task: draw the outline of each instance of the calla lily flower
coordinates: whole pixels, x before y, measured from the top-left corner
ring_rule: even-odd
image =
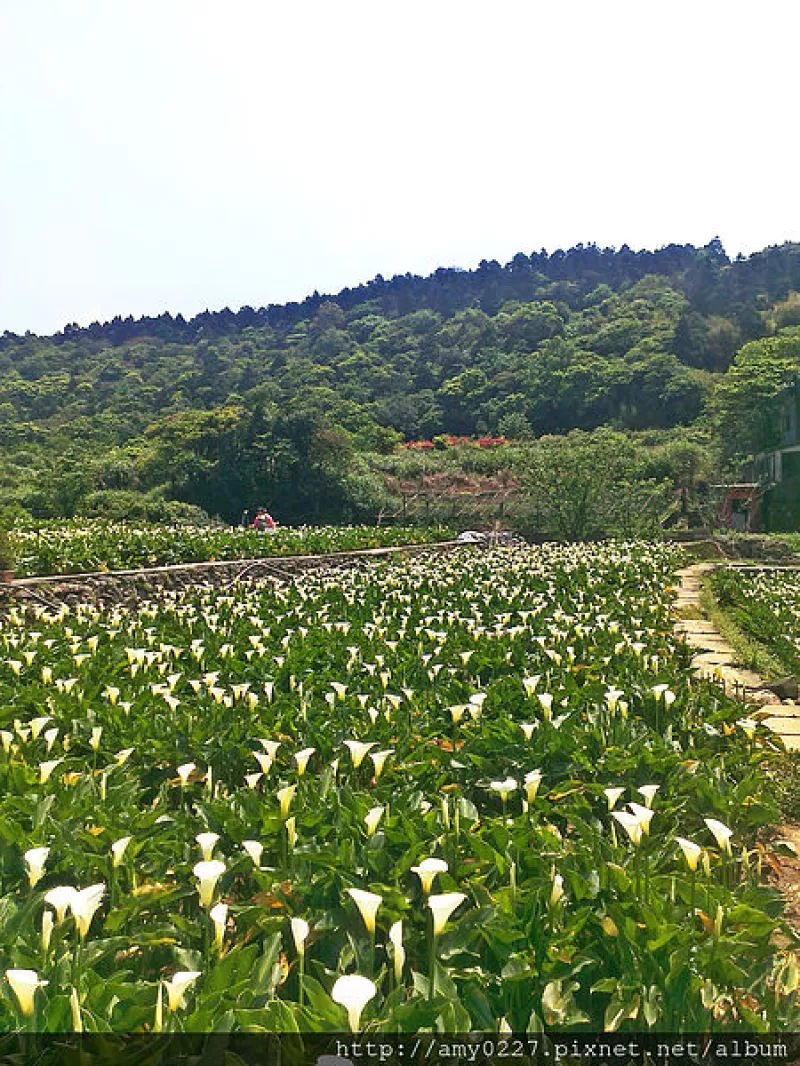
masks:
[[[208,861],[212,859],[214,848],[219,839],[219,835],[213,832],[204,832],[196,835],[195,839],[201,850],[203,860]]]
[[[44,869],[49,853],[50,849],[46,847],[39,847],[28,850],[24,853],[23,857],[28,869],[29,884],[32,889],[44,876]]]
[[[73,985],[70,995],[70,1003],[73,1031],[81,1034],[84,1030],[80,1002],[77,990]]]
[[[316,750],[314,747],[309,747],[295,753],[294,758],[296,762],[299,776],[301,776],[305,773],[307,766],[309,760]]]
[[[612,817],[622,825],[634,845],[637,846],[641,843],[642,833],[642,826],[640,820],[633,814],[623,811],[612,811]]]
[[[51,716],[40,716],[32,719],[30,723],[32,738],[36,740],[45,725],[51,720]]]
[[[605,700],[610,711],[614,711],[620,699],[620,697],[624,695],[624,691],[613,687],[609,687],[605,694]]]
[[[34,997],[37,989],[48,985],[48,981],[40,979],[36,971],[25,969],[7,969],[5,973],[5,977],[17,1000],[20,1010],[24,1017],[31,1017],[34,1012]]]
[[[373,764],[376,780],[379,778],[384,768],[385,763],[388,757],[394,753],[394,749],[387,749],[379,752],[370,752],[369,756]]]
[[[310,929],[308,922],[301,918],[297,917],[293,917],[290,921],[292,935],[296,951],[300,955],[305,954],[305,942],[309,935]]]
[[[215,933],[214,943],[217,950],[221,949],[224,937],[228,914],[228,905],[224,903],[219,903],[210,909],[209,916],[214,925]]]
[[[613,809],[617,802],[626,790],[624,787],[611,787],[603,790],[608,802],[608,808],[610,812]]]
[[[366,826],[368,837],[374,835],[376,831],[384,812],[384,807],[375,807],[368,812],[364,819]]]
[[[57,921],[62,922],[65,918],[67,910],[69,909],[73,898],[78,891],[72,886],[56,886],[44,894],[44,901],[55,909]]]
[[[553,877],[551,894],[550,897],[550,906],[555,907],[564,895],[564,890],[563,886],[564,880],[562,875],[556,873]]]
[[[633,814],[639,821],[643,834],[648,836],[650,823],[655,813],[649,808],[633,802],[629,802],[628,806]]]
[[[342,742],[348,749],[350,753],[352,764],[354,769],[358,768],[372,748],[376,746],[376,742],[371,742],[365,743],[352,740],[346,740]]]
[[[248,855],[257,869],[260,866],[261,858],[265,846],[258,841],[250,840],[242,841],[242,848]]]
[[[532,698],[535,694],[537,685],[541,679],[541,675],[531,675],[533,676],[523,678],[522,681],[527,696]]]
[[[205,860],[196,864],[193,869],[193,873],[198,880],[198,890],[201,907],[210,908],[217,882],[226,869],[225,864],[219,860]]]
[[[524,780],[526,795],[526,799],[528,803],[532,803],[536,797],[543,777],[541,770],[537,769],[526,773]]]
[[[437,874],[446,872],[448,869],[448,865],[444,860],[437,858],[430,858],[423,860],[418,866],[410,867],[411,871],[417,874],[420,880],[424,895],[428,896],[431,892],[432,886]]]
[[[648,785],[638,788],[637,791],[645,798],[645,806],[651,809],[655,795],[661,786],[656,784],[657,785]]]
[[[362,976],[353,974],[339,977],[332,988],[331,995],[333,1001],[345,1007],[347,1011],[351,1032],[358,1032],[362,1013],[364,1008],[377,993],[377,988],[371,980]]]
[[[131,836],[127,836],[114,841],[111,846],[112,858],[112,863],[115,868],[120,866],[123,860],[126,849],[132,838]]]
[[[750,718],[745,718],[737,721],[737,724],[744,732],[750,742],[754,739],[758,725],[756,721]]]
[[[99,750],[101,738],[103,730],[100,726],[92,727],[91,735],[89,743],[92,750],[96,752]]]
[[[406,955],[402,939],[403,925],[402,921],[397,921],[389,928],[389,939],[393,946],[394,952],[394,971],[395,981],[399,984],[402,979],[402,972],[405,961]]]
[[[452,914],[467,897],[464,893],[454,892],[429,896],[428,905],[433,915],[433,937],[440,935]]]
[[[542,708],[545,720],[550,721],[552,717],[552,707],[554,696],[549,693],[539,693],[537,696],[539,702]]]
[[[54,926],[54,919],[51,910],[44,910],[42,917],[41,942],[43,951],[46,955],[49,949],[52,933]]]
[[[502,781],[494,781],[490,782],[490,789],[499,793],[503,802],[505,802],[510,794],[517,789],[518,785],[515,779],[507,778]]]
[[[537,727],[537,723],[517,723],[522,731],[526,741],[530,741]]]
[[[187,763],[176,768],[176,772],[180,780],[181,786],[184,787],[188,784],[189,778],[192,773],[196,768],[195,763]]]
[[[688,839],[676,836],[674,841],[679,845],[689,868],[692,872],[696,871],[698,864],[703,852],[702,848]]]
[[[710,818],[705,818],[705,824],[714,836],[720,849],[728,855],[732,854],[730,839],[733,835],[733,831],[716,819]]]
[[[287,818],[290,806],[295,796],[297,789],[297,785],[295,784],[282,788],[276,793],[280,806],[281,816],[285,819]]]
[[[376,918],[377,912],[383,901],[380,895],[354,888],[350,888],[348,893],[355,903],[363,920],[367,930],[370,934],[374,934],[376,926]]]
[[[80,939],[85,939],[88,933],[94,915],[101,904],[105,893],[105,884],[96,884],[75,892],[69,903],[69,907],[74,919]]]
[[[287,833],[289,848],[294,849],[297,841],[296,824],[296,818],[293,816],[286,819],[285,825]]]
[[[45,784],[51,776],[53,772],[64,760],[60,758],[58,759],[45,761],[39,764],[39,784]]]
[[[165,982],[168,1000],[168,1008],[170,1012],[175,1012],[182,1006],[184,995],[189,986],[202,974],[198,971],[180,971],[175,973],[169,982]]]
[[[265,752],[253,751],[252,754],[258,763],[263,774],[268,774],[272,767],[274,761],[272,756]]]

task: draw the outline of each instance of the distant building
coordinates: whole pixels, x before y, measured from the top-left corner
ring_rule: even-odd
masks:
[[[713,487],[723,493],[719,509],[719,521],[724,527],[740,532],[760,532],[763,528],[763,491],[758,482],[745,482],[737,484]]]
[[[800,379],[776,397],[777,427],[777,446],[772,450],[763,452],[756,456],[753,465],[754,480],[758,482],[763,492],[762,513],[763,528],[770,531],[794,531],[800,529]]]

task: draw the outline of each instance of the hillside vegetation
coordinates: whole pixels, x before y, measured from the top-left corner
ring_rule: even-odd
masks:
[[[97,513],[156,519],[198,516],[196,508],[231,519],[246,505],[271,500],[285,521],[333,521],[372,518],[386,498],[382,455],[389,457],[401,443],[451,434],[503,436],[517,441],[607,426],[626,433],[658,432],[660,442],[695,440],[710,461],[754,451],[760,431],[750,418],[800,367],[800,245],[788,244],[731,262],[716,239],[703,249],[674,245],[653,253],[579,246],[564,252],[517,255],[508,265],[485,261],[475,270],[439,269],[428,278],[401,276],[288,305],[205,313],[187,321],[179,315],[69,327],[51,338],[5,334],[0,340],[0,479],[6,503],[41,518]]]

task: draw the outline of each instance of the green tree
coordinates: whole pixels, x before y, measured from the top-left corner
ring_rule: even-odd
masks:
[[[743,457],[772,449],[779,444],[781,430],[775,397],[800,376],[800,330],[793,330],[783,335],[751,342],[743,346],[737,354],[729,371],[718,383],[711,398],[710,407],[725,454],[730,457],[738,456]]]
[[[591,433],[576,431],[562,437],[545,437],[536,442],[525,460],[523,483],[531,506],[534,525],[541,531],[565,540],[581,540],[610,535],[628,537],[654,534],[659,528],[659,521],[670,499],[671,485],[646,476],[646,454],[624,435],[605,428]]]

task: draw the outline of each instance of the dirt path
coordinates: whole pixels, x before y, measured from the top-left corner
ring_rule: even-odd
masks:
[[[757,674],[736,664],[735,652],[719,631],[710,621],[700,618],[685,618],[676,622],[675,631],[695,652],[692,661],[699,676],[716,678],[723,682],[728,694],[742,698],[744,702],[758,705],[765,724],[779,736],[789,751],[800,751],[800,705],[790,700],[781,702],[775,694],[766,688],[767,682]],[[677,572],[680,580],[676,605],[678,611],[690,609],[701,613],[700,598],[704,576],[716,567],[714,563],[698,563]]]

